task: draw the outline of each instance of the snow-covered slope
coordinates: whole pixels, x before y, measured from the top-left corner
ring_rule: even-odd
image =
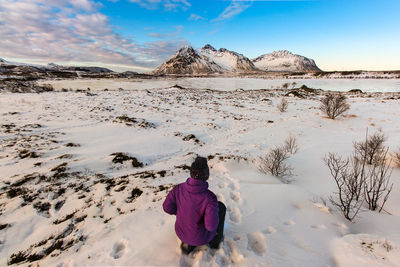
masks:
[[[252,71],[257,70],[253,63],[246,57],[241,54],[228,50],[224,48],[217,50],[213,47],[208,44],[202,48],[198,50],[199,54],[206,57],[208,61],[213,62],[220,66],[222,68],[227,71],[233,72],[244,71]]]
[[[257,68],[264,71],[281,71],[298,72],[321,71],[313,60],[300,55],[294,54],[286,50],[282,50],[280,51],[275,51],[271,53],[262,55],[252,60],[252,61]]]
[[[161,65],[152,72],[155,74],[204,74],[222,72],[224,71],[220,66],[213,62],[208,61],[208,60],[200,55],[190,46],[185,46],[177,51],[174,55]]]

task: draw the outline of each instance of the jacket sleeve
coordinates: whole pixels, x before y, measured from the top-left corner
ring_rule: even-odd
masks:
[[[175,194],[176,188],[175,186],[169,193],[166,198],[163,204],[163,210],[167,213],[171,215],[176,215],[177,211],[176,198]]]
[[[204,217],[204,221],[205,227],[206,229],[211,232],[216,230],[218,226],[219,222],[219,211],[217,199],[214,197],[213,199],[209,201],[208,206],[207,204]]]

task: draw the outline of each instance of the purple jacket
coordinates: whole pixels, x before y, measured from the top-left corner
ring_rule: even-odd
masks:
[[[219,221],[219,211],[217,199],[214,193],[208,190],[208,183],[204,181],[188,178],[186,182],[176,185],[167,196],[163,204],[163,208],[165,212],[172,215],[176,215],[175,230],[178,237],[185,243],[195,246],[203,245],[209,243],[215,235]]]

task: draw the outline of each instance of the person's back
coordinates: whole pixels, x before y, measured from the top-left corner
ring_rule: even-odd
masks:
[[[215,194],[209,190],[207,180],[209,176],[209,171],[206,158],[198,157],[193,163],[191,169],[191,177],[185,182],[174,187],[167,197],[163,204],[164,211],[170,214],[176,215],[175,231],[180,239],[182,240],[183,244],[190,247],[183,252],[189,253],[194,247],[209,243],[211,248],[217,248],[222,240],[223,230],[223,226],[226,209],[223,203],[217,201]]]

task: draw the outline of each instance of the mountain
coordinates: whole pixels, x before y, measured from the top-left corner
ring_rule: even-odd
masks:
[[[219,73],[224,71],[220,66],[204,57],[193,49],[191,46],[185,46],[177,51],[174,55],[161,65],[152,72],[157,75],[164,74],[202,74]]]
[[[206,57],[208,61],[213,62],[220,66],[224,70],[230,72],[234,72],[253,71],[257,70],[251,60],[241,54],[228,50],[224,48],[217,50],[213,47],[208,44],[202,48],[198,51],[200,55]]]
[[[317,66],[314,61],[314,60],[307,58],[303,56],[294,54],[286,50],[282,50],[280,51],[275,51],[271,53],[262,55],[252,60],[252,61],[257,68],[264,71],[277,71],[300,72],[304,72],[321,71]]]
[[[270,71],[305,72],[321,71],[312,59],[307,58],[303,56],[297,55],[285,50],[281,51],[276,51],[269,54],[265,54],[252,60],[239,53],[222,48],[218,50],[209,44],[207,44],[200,49],[196,50],[190,46],[186,46],[180,49],[171,57],[165,62],[153,71],[153,74],[159,75],[164,74],[190,74],[195,75],[219,73],[231,73],[235,74],[242,73]]]
[[[59,71],[76,71],[92,73],[112,73],[113,71],[107,68],[102,67],[84,66],[64,66],[53,63],[48,63],[47,68],[47,69]]]

